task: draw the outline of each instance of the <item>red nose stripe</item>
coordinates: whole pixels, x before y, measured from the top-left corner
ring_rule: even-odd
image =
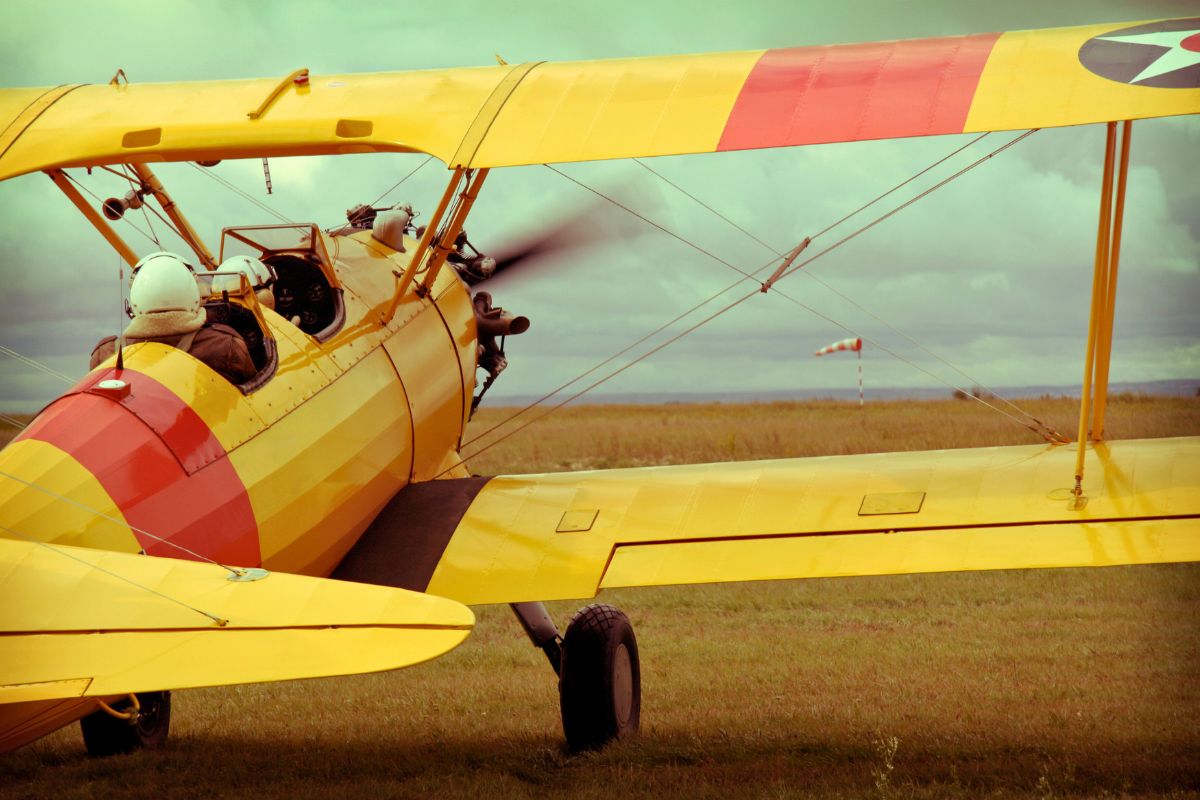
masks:
[[[984,66],[1000,33],[936,39],[766,50],[747,78],[724,129],[718,150],[728,150],[939,134],[961,133]]]
[[[134,391],[123,403],[85,392],[68,395],[53,403],[19,437],[43,441],[65,451],[93,473],[120,510],[147,554],[180,558],[194,558],[178,548],[138,532],[137,528],[213,559],[242,566],[256,566],[261,563],[256,522],[246,489],[216,438],[195,412],[173,393],[147,375],[127,369],[121,374]],[[76,389],[81,389],[108,375],[99,375]]]

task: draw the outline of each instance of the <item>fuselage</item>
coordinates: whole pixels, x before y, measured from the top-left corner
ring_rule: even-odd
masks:
[[[346,236],[320,236],[329,261],[326,271],[332,289],[340,290],[344,321],[320,341],[281,315],[263,309],[264,335],[274,340],[273,374],[251,391],[242,391],[188,353],[157,343],[127,346],[121,371],[110,358],[47,406],[0,455],[0,515],[5,526],[40,541],[206,560],[324,577],[334,568],[387,501],[408,482],[465,475],[456,455],[470,410],[476,364],[476,325],[468,289],[450,269],[443,270],[426,298],[409,291],[387,325],[382,322],[395,287],[394,270],[403,270],[414,248],[400,254],[371,239],[369,230]],[[27,704],[0,705],[0,751],[21,744],[91,711],[95,702],[81,699],[53,709]],[[11,737],[15,715],[26,720],[16,742]],[[115,378],[127,386],[116,391],[104,388]]]

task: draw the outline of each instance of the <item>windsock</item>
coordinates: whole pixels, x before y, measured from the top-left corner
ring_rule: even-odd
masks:
[[[852,351],[859,352],[862,348],[862,338],[847,338],[816,351],[814,355],[819,356],[840,351]]]

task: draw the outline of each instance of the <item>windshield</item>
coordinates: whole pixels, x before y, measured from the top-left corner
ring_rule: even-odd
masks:
[[[228,228],[223,231],[220,256],[222,262],[230,256],[247,255],[261,260],[270,255],[285,253],[296,255],[308,255],[321,265],[329,262],[316,224],[298,224]]]

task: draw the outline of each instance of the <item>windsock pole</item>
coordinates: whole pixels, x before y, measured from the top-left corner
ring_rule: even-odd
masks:
[[[859,389],[860,411],[864,408],[863,378],[862,369],[862,354],[861,347],[857,350],[858,362],[858,379]]]

